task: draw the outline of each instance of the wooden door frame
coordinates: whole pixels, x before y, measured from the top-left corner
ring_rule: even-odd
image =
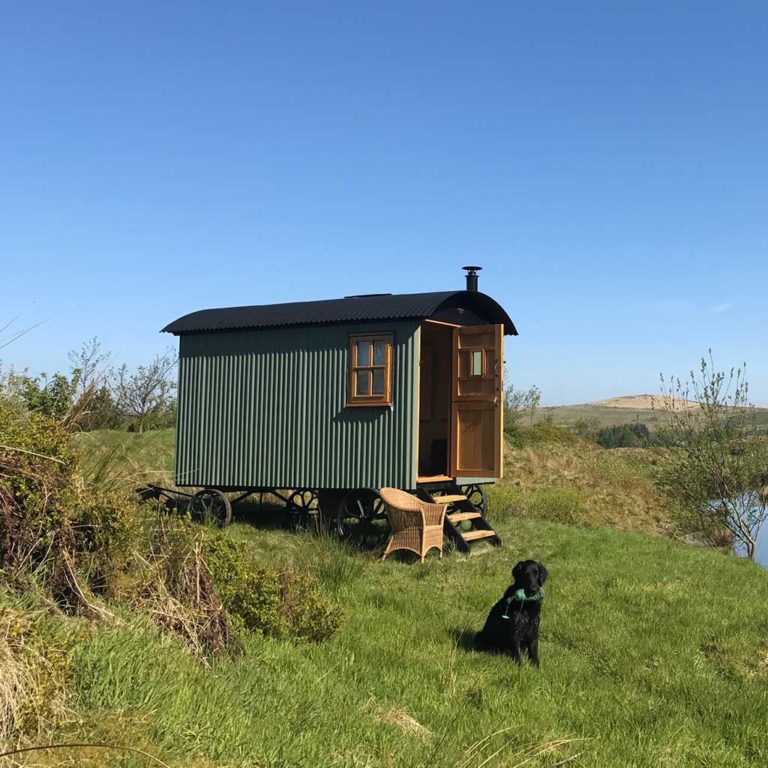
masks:
[[[489,331],[489,325],[455,326],[452,353],[452,363],[450,417],[449,473],[455,478],[479,476],[469,473],[461,474],[458,465],[458,428],[455,410],[460,396],[458,373],[459,356],[457,352],[457,331],[475,329],[478,334]],[[493,378],[497,379],[499,383],[492,401],[496,406],[496,417],[494,421],[494,431],[499,433],[493,437],[498,446],[494,454],[494,463],[493,472],[489,477],[501,478],[503,474],[503,413],[504,329],[502,324],[493,324],[497,356],[496,363],[499,369]],[[488,396],[478,396],[464,395],[459,404],[468,410],[486,408],[490,402]]]

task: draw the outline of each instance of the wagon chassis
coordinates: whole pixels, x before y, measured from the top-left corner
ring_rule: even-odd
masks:
[[[384,503],[377,488],[339,489],[314,489],[308,488],[288,490],[275,488],[207,487],[192,493],[147,483],[136,490],[142,500],[157,500],[169,512],[174,511],[185,514],[200,522],[209,522],[223,528],[232,521],[233,509],[251,497],[258,494],[263,505],[263,496],[267,494],[281,501],[292,529],[305,529],[316,533],[327,532],[359,548],[376,548],[384,545],[390,531]],[[464,493],[472,507],[485,516],[487,509],[487,497],[482,485],[457,486],[443,483],[431,483],[418,488],[416,495],[430,501],[432,493],[454,489]],[[448,524],[445,532],[464,550],[458,531]],[[232,499],[225,494],[238,494]]]

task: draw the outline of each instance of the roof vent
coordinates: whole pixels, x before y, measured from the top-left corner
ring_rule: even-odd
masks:
[[[461,268],[467,272],[466,277],[466,290],[477,292],[478,290],[478,273],[483,267],[469,265]]]

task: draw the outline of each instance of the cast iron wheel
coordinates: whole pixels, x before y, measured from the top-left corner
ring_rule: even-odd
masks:
[[[375,548],[383,546],[390,533],[390,526],[386,515],[385,506],[377,491],[370,489],[357,489],[348,492],[343,496],[337,510],[337,532],[340,538],[361,548]]]
[[[461,491],[473,505],[485,518],[488,508],[488,503],[486,491],[482,485],[470,485],[468,486],[462,486]]]
[[[232,517],[232,510],[230,500],[221,492],[214,489],[204,489],[194,495],[190,504],[190,510],[194,518],[204,521],[210,521],[223,528],[230,524]]]
[[[317,491],[305,489],[303,490],[294,490],[290,495],[286,507],[287,511],[291,517],[292,526],[311,528],[312,530],[319,531],[319,524],[320,510]]]

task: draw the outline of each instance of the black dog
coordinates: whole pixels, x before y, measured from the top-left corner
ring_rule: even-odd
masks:
[[[514,582],[506,591],[502,599],[493,606],[482,630],[475,638],[475,647],[479,650],[509,654],[518,665],[522,665],[522,653],[526,652],[532,664],[539,666],[538,647],[540,614],[543,597],[543,585],[548,575],[546,568],[539,562],[531,560],[518,562],[512,570]]]

